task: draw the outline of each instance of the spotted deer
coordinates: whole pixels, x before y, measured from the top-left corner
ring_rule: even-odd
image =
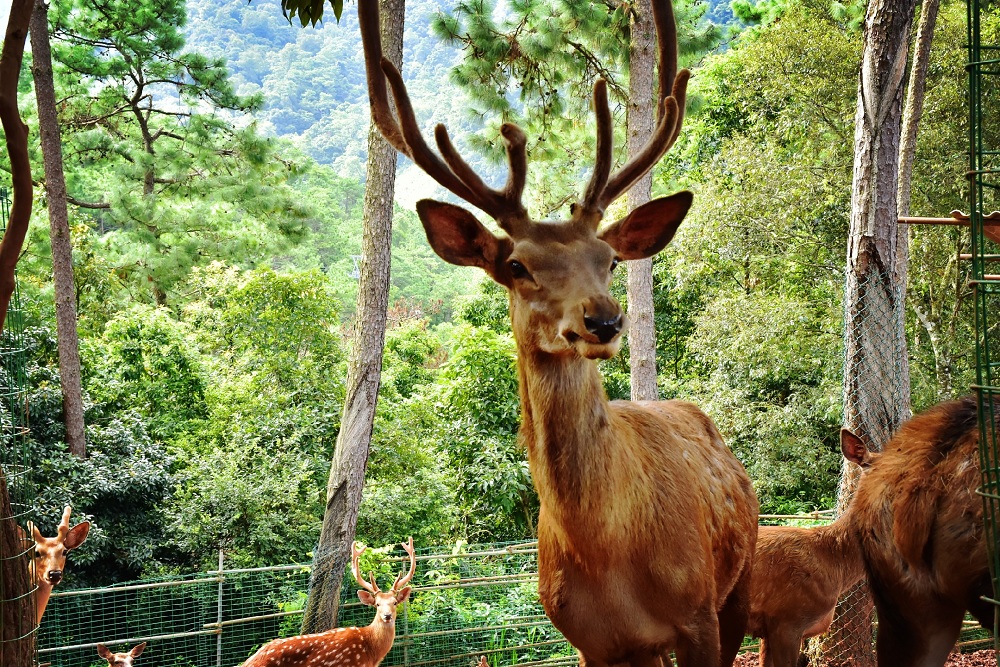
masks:
[[[479,267],[507,290],[513,331],[517,344],[521,423],[519,434],[539,496],[538,543],[539,595],[547,615],[590,667],[627,663],[637,667],[670,665],[672,649],[681,665],[731,665],[743,638],[749,607],[751,565],[757,533],[757,500],[744,468],[724,443],[713,421],[694,405],[681,401],[608,401],[596,363],[617,353],[626,321],[620,305],[608,292],[613,272],[620,261],[652,257],[668,244],[692,203],[692,194],[686,191],[649,202],[604,229],[599,229],[606,208],[658,162],[679,135],[689,73],[677,70],[676,30],[670,0],[653,0],[652,14],[659,41],[658,123],[646,146],[612,174],[612,123],[605,81],[596,82],[593,96],[597,122],[595,171],[567,221],[532,221],[521,200],[527,172],[526,134],[513,123],[499,129],[507,150],[509,177],[502,190],[488,187],[457,152],[442,124],[434,130],[438,153],[425,143],[400,73],[382,54],[377,1],[358,1],[373,121],[387,141],[450,191],[495,219],[502,233],[492,233],[464,207],[424,199],[416,207],[431,246],[443,260],[457,265]]]
[[[101,643],[96,644],[97,653],[108,662],[108,667],[133,667],[133,660],[141,655],[146,646],[146,642],[142,642],[126,652],[120,653],[114,653]]]
[[[28,522],[28,529],[33,546],[31,566],[33,581],[35,587],[34,600],[36,615],[36,625],[40,623],[53,589],[62,579],[68,553],[82,545],[89,533],[91,522],[84,521],[70,529],[69,523],[71,512],[71,506],[67,505],[64,509],[61,521],[58,526],[56,536],[46,539],[32,522]],[[21,531],[22,539],[28,541],[28,537]]]
[[[760,660],[762,667],[794,667],[799,663],[802,639],[819,635],[827,631],[832,623],[837,600],[863,577],[864,572],[860,549],[850,530],[850,508],[832,524],[811,528],[780,526],[763,526],[759,528],[753,570],[748,634],[761,638]],[[841,429],[841,451],[845,458],[867,471],[880,454],[870,451],[862,439],[846,429]]]
[[[376,607],[376,615],[369,626],[338,628],[321,633],[276,639],[264,645],[244,663],[243,667],[377,667],[388,653],[394,643],[397,606],[406,601],[411,592],[409,583],[415,571],[415,554],[412,537],[402,545],[409,556],[410,565],[408,574],[399,573],[390,590],[383,592],[377,586],[373,573],[366,582],[360,573],[359,559],[366,547],[359,548],[356,541],[352,546],[351,572],[362,589],[357,592],[361,603]]]
[[[993,607],[980,597],[992,595],[983,523],[983,501],[977,492],[980,482],[978,407],[974,397],[940,403],[909,420],[894,434],[878,460],[860,482],[851,507],[851,526],[860,548],[878,616],[876,651],[879,667],[943,666],[959,635],[966,609],[987,629],[993,628]],[[1000,402],[984,401],[987,427],[1000,433]]]

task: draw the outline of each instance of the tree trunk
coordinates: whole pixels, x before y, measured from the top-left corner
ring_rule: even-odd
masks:
[[[866,440],[875,451],[880,451],[896,428],[910,415],[909,376],[905,330],[905,247],[900,251],[896,224],[903,84],[909,35],[916,0],[874,0],[867,6],[856,119],[854,173],[852,188],[852,206],[846,268],[845,313],[844,425]],[[829,664],[873,665],[871,612],[872,604],[866,590],[858,589],[839,603],[837,617],[829,635],[821,641]],[[837,507],[841,513],[849,502],[857,483],[857,471],[845,465]]]
[[[629,325],[628,334],[632,400],[654,400],[658,399],[656,359],[656,344],[652,281],[652,258],[628,261],[627,302]],[[637,3],[633,8],[633,20],[631,31],[627,128],[628,156],[634,156],[645,144],[653,131],[653,74],[656,51],[655,30],[648,7]],[[650,170],[627,192],[627,205],[629,212],[650,200],[652,175]]]
[[[15,285],[15,269],[30,220],[33,190],[27,140],[27,127],[20,118],[17,102],[17,85],[23,59],[23,52],[34,0],[13,0],[11,7],[0,59],[0,115],[11,166],[13,200],[7,227],[0,245],[0,329],[2,329]],[[31,667],[35,656],[32,604],[28,569],[21,555],[24,550],[15,521],[5,469],[0,469],[0,664],[4,667]]]
[[[69,451],[80,458],[86,458],[86,448],[80,360],[77,327],[76,299],[72,257],[72,248],[68,221],[67,196],[61,146],[61,136],[57,113],[48,29],[48,8],[44,0],[35,0],[30,29],[33,63],[32,69],[38,110],[40,139],[44,162],[45,185],[50,227],[50,240],[52,254],[59,364],[66,438]]]
[[[338,614],[342,579],[351,553],[368,457],[380,378],[389,292],[392,215],[397,154],[394,148],[384,140],[374,124],[369,125],[368,168],[364,207],[363,256],[361,264],[353,349],[350,356],[344,412],[331,467],[327,493],[327,503],[320,540],[314,558],[309,597],[303,620],[302,633],[325,631],[335,626]],[[380,0],[383,52],[397,67],[401,67],[404,8],[404,0]]]

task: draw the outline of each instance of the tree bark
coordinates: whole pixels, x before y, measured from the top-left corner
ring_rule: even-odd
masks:
[[[3,326],[15,285],[15,269],[30,220],[33,191],[27,140],[27,127],[20,118],[17,102],[17,85],[23,59],[23,52],[34,0],[14,0],[11,7],[0,59],[0,116],[11,166],[13,198],[8,224],[0,245],[0,330]],[[4,667],[31,667],[35,656],[32,604],[30,585],[23,547],[15,521],[11,504],[6,469],[0,469],[0,583],[0,664]],[[3,443],[5,450],[9,450],[9,443]]]
[[[906,248],[900,249],[896,223],[903,85],[910,29],[916,0],[874,0],[869,4],[866,16],[856,118],[852,205],[846,267],[845,320],[844,425],[866,440],[874,451],[880,451],[896,428],[910,416],[909,374],[905,334]],[[863,587],[841,600],[831,633],[821,640],[829,664],[875,665],[872,648],[871,598]],[[857,484],[856,467],[844,466],[837,511],[844,512]]]
[[[309,597],[302,624],[302,633],[325,631],[336,625],[343,577],[351,552],[369,452],[382,363],[389,290],[393,199],[397,156],[394,148],[384,140],[374,124],[370,124],[368,144],[368,168],[364,207],[363,247],[353,348],[350,356],[344,412],[332,462],[327,491],[327,503],[320,540],[314,558]],[[380,0],[383,54],[401,69],[405,0]]]
[[[48,8],[44,0],[35,0],[30,27],[30,35],[33,59],[32,69],[39,120],[39,129],[45,176],[45,187],[50,226],[50,241],[52,254],[59,364],[66,440],[70,452],[80,458],[86,458],[86,447],[80,359],[77,326],[76,298],[71,240],[68,219],[67,195],[61,146],[61,136],[56,105],[48,27]]]
[[[652,259],[627,261],[627,306],[629,321],[628,343],[629,349],[631,400],[656,400],[658,396],[656,360],[656,344],[652,276]],[[637,154],[653,132],[653,72],[656,53],[656,41],[655,30],[649,10],[645,5],[637,4],[633,6],[633,18],[631,30],[627,127],[627,145],[629,157]],[[650,200],[652,177],[650,170],[627,192],[627,205],[629,212]]]

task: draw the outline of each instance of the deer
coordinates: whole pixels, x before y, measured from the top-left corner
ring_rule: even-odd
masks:
[[[400,72],[382,55],[377,1],[358,1],[372,120],[386,140],[453,194],[492,217],[501,230],[494,234],[465,207],[424,198],[415,205],[432,250],[447,263],[480,268],[508,292],[511,323],[517,350],[521,422],[518,430],[541,505],[537,523],[539,596],[547,616],[577,650],[582,664],[593,667],[627,663],[635,667],[671,666],[673,650],[681,667],[731,665],[742,641],[749,611],[750,580],[757,530],[758,503],[749,478],[710,417],[691,403],[682,401],[609,401],[596,362],[616,355],[627,321],[621,306],[608,290],[614,269],[623,261],[652,257],[669,243],[693,202],[692,192],[683,191],[644,204],[619,220],[599,230],[606,208],[654,166],[679,137],[690,72],[677,69],[676,29],[670,0],[652,0],[652,15],[659,43],[658,119],[652,136],[641,150],[612,174],[612,119],[604,79],[592,88],[597,130],[595,167],[568,220],[534,221],[522,202],[527,170],[527,135],[509,122],[499,128],[507,152],[508,178],[501,190],[488,186],[458,153],[443,125],[435,127],[436,152],[424,140]]]
[[[760,526],[758,533],[752,579],[748,633],[761,639],[760,664],[764,667],[795,667],[800,662],[800,652],[803,639],[820,635],[827,631],[832,623],[838,599],[864,577],[864,568],[859,547],[850,529],[850,507],[831,524],[811,528],[803,528],[788,526]],[[865,475],[881,454],[872,451],[860,437],[845,428],[840,430],[841,450],[845,459],[859,466]]]
[[[91,526],[90,522],[84,521],[71,528],[69,522],[72,509],[68,504],[64,509],[55,537],[49,538],[44,537],[34,523],[28,522],[28,530],[31,536],[30,540],[19,526],[19,530],[23,541],[33,541],[33,558],[30,565],[32,572],[32,579],[35,586],[34,601],[36,616],[36,625],[40,624],[46,607],[54,587],[62,581],[64,569],[69,552],[81,546],[88,536]]]
[[[981,483],[977,399],[970,397],[938,404],[905,422],[892,436],[880,458],[861,479],[851,506],[851,529],[859,545],[878,617],[876,656],[879,667],[943,666],[958,637],[966,609],[987,629],[992,629],[994,610],[981,596],[993,596],[983,522],[983,500],[976,491]],[[986,428],[1000,433],[1000,400],[983,400]]]
[[[133,667],[133,660],[141,655],[146,646],[146,642],[142,642],[126,652],[120,653],[113,653],[105,646],[99,643],[96,645],[97,653],[108,662],[108,667]]]
[[[352,543],[351,571],[361,589],[357,593],[361,602],[376,608],[376,615],[369,626],[338,628],[320,633],[276,639],[264,645],[244,663],[242,667],[378,667],[394,644],[397,607],[407,600],[411,592],[410,581],[415,571],[415,557],[412,536],[408,542],[401,545],[409,556],[409,573],[399,573],[389,591],[382,591],[378,588],[373,572],[366,581],[360,573],[359,559],[367,547],[359,548],[357,542]]]

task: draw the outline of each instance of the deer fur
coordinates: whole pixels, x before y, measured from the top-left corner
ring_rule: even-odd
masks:
[[[410,572],[406,575],[400,574],[389,591],[379,591],[372,574],[367,581],[361,576],[358,563],[364,547],[359,549],[356,542],[352,547],[352,572],[363,589],[358,591],[360,602],[376,608],[376,614],[369,626],[338,628],[319,633],[276,639],[264,645],[244,663],[242,667],[377,667],[389,652],[394,642],[397,607],[408,599],[412,588],[408,584],[415,570],[415,560],[412,537],[402,545],[410,557]]]
[[[992,594],[983,524],[983,500],[976,492],[980,484],[978,408],[976,398],[943,402],[912,418],[895,433],[879,459],[861,480],[852,505],[852,530],[859,544],[879,620],[876,650],[879,667],[941,667],[957,639],[966,609],[987,629],[992,629],[993,607],[979,596]],[[991,410],[994,432],[1000,432],[1000,401],[985,406]]]
[[[146,646],[146,642],[142,642],[131,649],[127,652],[119,653],[113,653],[105,646],[99,643],[96,645],[97,653],[108,662],[108,667],[133,667],[134,659],[141,655]]]
[[[837,600],[863,577],[864,569],[859,547],[850,529],[850,507],[831,524],[810,528],[783,526],[761,526],[758,532],[751,587],[751,608],[748,633],[761,639],[760,664],[764,667],[794,667],[799,663],[802,639],[819,635],[827,631],[832,623]],[[845,458],[867,470],[877,457],[860,438],[846,429],[841,429],[841,450]]]
[[[70,529],[69,525],[71,506],[66,505],[55,537],[45,538],[32,522],[27,523],[33,545],[31,566],[33,583],[35,587],[34,600],[36,615],[36,625],[40,623],[53,589],[62,579],[68,553],[83,544],[87,537],[91,526],[87,521],[82,522]],[[28,541],[27,535],[21,530],[22,539]]]

